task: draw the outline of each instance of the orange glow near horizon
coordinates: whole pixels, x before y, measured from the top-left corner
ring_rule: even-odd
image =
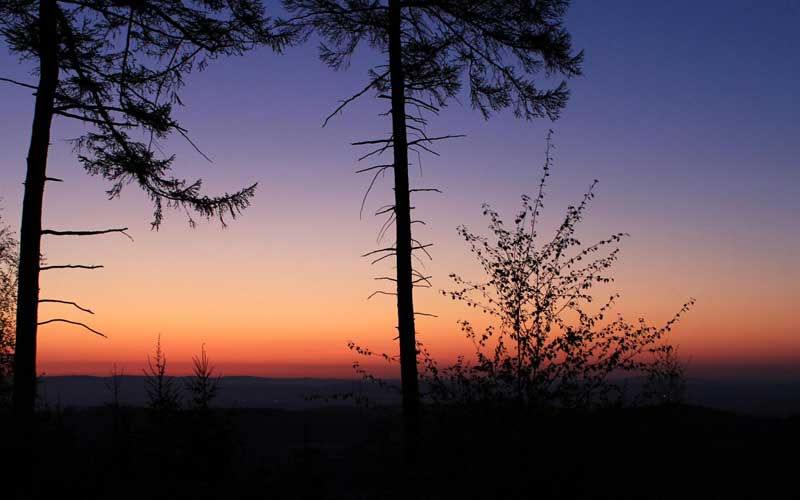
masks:
[[[352,361],[359,361],[381,376],[394,376],[397,368],[357,356],[345,346],[350,340],[378,352],[396,353],[392,297],[365,298],[381,283],[373,280],[382,271],[371,267],[343,244],[328,255],[334,267],[316,253],[324,233],[288,252],[289,242],[249,246],[235,244],[253,229],[245,218],[215,239],[204,233],[219,231],[211,226],[194,231],[171,227],[172,234],[140,232],[134,246],[122,240],[106,240],[81,249],[81,255],[69,256],[69,242],[57,242],[51,262],[80,258],[86,262],[103,262],[107,269],[72,280],[74,274],[64,272],[45,276],[42,296],[72,296],[88,304],[98,313],[85,320],[110,336],[106,340],[70,325],[46,325],[40,330],[39,371],[50,375],[73,374],[108,375],[114,363],[129,374],[140,374],[159,334],[172,374],[188,374],[192,358],[204,343],[214,365],[225,375],[353,378]],[[680,258],[692,249],[676,253],[673,266],[689,266],[685,275],[674,274],[665,255],[656,267],[637,254],[643,247],[635,241],[622,241],[623,255],[613,274],[617,282],[596,290],[597,298],[617,290],[623,295],[616,309],[632,321],[642,315],[652,324],[664,323],[691,295],[698,300],[694,308],[679,322],[670,339],[690,362],[690,373],[722,372],[735,374],[739,367],[773,367],[775,371],[790,371],[800,352],[796,321],[785,313],[791,306],[787,297],[755,301],[781,285],[779,270],[757,269],[762,278],[747,290],[737,290],[735,281],[743,277],[708,268],[706,272],[725,277],[717,283],[706,279]],[[471,355],[473,349],[455,323],[460,319],[480,320],[480,314],[429,289],[416,294],[417,310],[437,314],[438,318],[420,317],[417,323],[418,336],[441,363],[452,362],[458,354]],[[452,258],[438,258],[428,265],[438,288],[449,288],[449,271],[480,277],[463,242],[443,234],[439,251],[453,254]],[[168,256],[158,267],[131,257],[141,248]],[[40,309],[43,318],[64,314],[61,306],[47,304]],[[195,240],[207,244],[182,257],[181,244],[191,244]],[[207,267],[215,259],[226,264]],[[694,266],[714,265],[699,260]],[[647,283],[659,283],[654,290]],[[730,311],[743,311],[732,317]]]
[[[714,22],[725,38],[701,22],[682,24],[686,36],[647,27],[664,25],[662,16],[645,16],[636,24],[593,1],[574,5],[576,46],[587,47],[586,76],[569,81],[571,100],[557,122],[516,120],[511,113],[499,113],[488,121],[469,107],[469,95],[430,119],[430,135],[465,134],[464,139],[436,142],[438,155],[412,156],[411,186],[442,189],[443,193],[414,193],[414,216],[427,222],[413,227],[415,239],[433,245],[424,273],[433,276],[433,290],[418,289],[415,310],[439,316],[417,318],[418,337],[443,364],[473,350],[456,323],[479,315],[437,292],[451,287],[450,272],[478,281],[482,276],[456,227],[463,223],[476,233],[486,234],[480,204],[488,202],[510,221],[522,195],[537,193],[549,127],[554,129],[554,163],[546,189],[541,234],[547,239],[568,206],[579,202],[593,178],[600,181],[577,236],[587,244],[624,231],[620,259],[609,272],[617,281],[596,291],[597,298],[620,292],[617,310],[633,322],[640,316],[656,326],[669,319],[691,297],[697,301],[668,338],[689,362],[689,374],[787,374],[800,378],[800,268],[797,264],[800,230],[797,74],[793,39],[780,40],[772,28],[730,50],[732,41],[757,28],[747,14],[740,25]],[[346,347],[349,340],[376,351],[396,352],[396,312],[392,296],[366,297],[389,282],[374,279],[394,272],[388,259],[374,267],[360,255],[392,244],[393,236],[376,241],[383,220],[371,214],[392,200],[391,176],[377,178],[360,218],[361,203],[371,178],[353,173],[372,164],[355,160],[366,152],[347,144],[383,136],[391,127],[383,101],[365,95],[323,129],[320,124],[341,99],[364,87],[365,70],[381,56],[367,49],[348,72],[333,72],[318,60],[313,43],[280,57],[257,52],[218,60],[187,78],[175,116],[214,163],[208,162],[178,136],[159,143],[166,155],[175,154],[174,176],[202,180],[205,194],[220,194],[259,182],[253,204],[224,230],[213,220],[190,230],[181,210],[167,210],[161,230],[151,231],[152,204],[133,184],[109,202],[107,181],[84,173],[69,142],[89,129],[62,116],[54,120],[47,174],[65,181],[46,185],[43,227],[57,229],[129,227],[134,243],[117,234],[87,238],[45,236],[42,249],[49,264],[98,264],[106,267],[93,271],[46,271],[41,278],[41,298],[71,300],[96,312],[93,316],[59,304],[42,304],[39,320],[61,317],[84,322],[109,336],[106,340],[71,324],[43,325],[38,338],[39,373],[108,375],[114,364],[132,374],[141,373],[160,333],[170,372],[185,374],[204,343],[212,363],[227,375],[354,377],[351,365],[359,357]],[[18,229],[34,100],[29,89],[0,84],[0,206],[3,223]],[[3,77],[29,82],[33,67],[0,50]],[[396,370],[375,362],[376,373],[392,374]]]
[[[226,375],[353,377],[352,361],[366,362],[377,374],[392,375],[396,369],[361,359],[345,346],[350,340],[379,352],[395,352],[395,307],[391,296],[366,297],[383,283],[373,278],[393,272],[390,264],[372,267],[358,254],[375,247],[374,233],[379,221],[354,222],[350,206],[329,209],[331,224],[319,224],[319,206],[309,207],[283,193],[291,221],[282,220],[258,205],[224,231],[209,222],[190,230],[175,216],[158,232],[149,231],[145,220],[131,228],[134,244],[119,236],[80,240],[51,238],[44,241],[49,263],[102,263],[106,268],[94,272],[50,271],[42,275],[42,298],[69,298],[97,312],[91,317],[55,304],[43,304],[40,318],[65,317],[83,320],[110,337],[103,339],[72,325],[48,324],[39,331],[38,370],[51,375],[78,374],[108,375],[114,363],[132,374],[141,373],[160,333],[171,371],[180,374],[189,372],[192,358],[204,343],[213,363]],[[611,273],[617,281],[594,291],[597,298],[618,290],[622,296],[616,309],[632,321],[641,316],[654,325],[665,322],[692,296],[698,303],[677,325],[670,340],[690,362],[690,372],[736,372],[739,367],[772,367],[797,374],[800,357],[797,316],[791,313],[798,286],[786,269],[793,258],[786,240],[731,246],[726,240],[710,241],[689,229],[656,230],[652,225],[666,222],[626,214],[627,207],[598,200],[591,210],[580,237],[592,242],[622,227],[634,236],[621,242],[622,254]],[[448,276],[452,271],[477,280],[482,277],[464,242],[455,233],[456,224],[466,223],[479,233],[487,224],[473,203],[451,198],[423,208],[429,215],[424,237],[436,243],[425,271],[434,276],[434,290],[418,289],[415,309],[439,316],[417,318],[418,335],[437,359],[446,364],[460,354],[471,355],[472,347],[459,330],[457,319],[476,319],[478,313],[437,293],[452,286]],[[142,199],[109,203],[97,191],[48,198],[47,225],[59,227],[89,226],[104,227],[129,218],[132,210],[141,218]],[[110,207],[106,212],[66,209],[88,196],[94,206]],[[772,258],[759,266],[743,268],[737,263],[751,261],[754,253],[770,252]],[[572,199],[564,196],[550,204],[554,213]],[[515,206],[512,200],[499,208],[506,216]],[[334,226],[340,222],[346,230],[340,233]],[[552,228],[556,217],[545,219]]]

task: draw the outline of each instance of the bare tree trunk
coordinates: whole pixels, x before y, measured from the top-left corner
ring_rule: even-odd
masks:
[[[28,156],[20,235],[19,269],[13,399],[14,409],[23,439],[27,441],[32,424],[36,392],[36,354],[43,198],[46,179],[46,169],[55,94],[59,76],[57,22],[57,6],[55,0],[41,0],[39,7],[39,57],[40,73]]]
[[[416,356],[417,352],[415,334],[413,300],[412,247],[410,197],[408,171],[408,146],[406,125],[404,72],[402,63],[401,20],[400,0],[389,0],[389,62],[391,78],[391,90],[394,166],[395,213],[396,217],[397,300],[403,410],[406,435],[409,442],[414,443],[419,431],[419,392]]]

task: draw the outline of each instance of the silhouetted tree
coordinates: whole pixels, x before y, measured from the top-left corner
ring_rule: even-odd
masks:
[[[111,450],[115,465],[124,467],[129,461],[130,448],[129,415],[123,403],[122,394],[122,388],[124,377],[124,368],[120,369],[114,364],[106,382],[106,387],[109,393],[109,400],[106,405],[110,412],[112,424],[111,441],[112,439]]]
[[[624,372],[663,371],[677,367],[673,349],[662,344],[667,333],[695,301],[690,299],[664,326],[651,326],[642,318],[633,323],[611,312],[619,293],[596,305],[592,291],[595,285],[614,281],[608,272],[619,256],[618,244],[626,234],[618,233],[587,246],[576,237],[576,227],[583,219],[597,181],[592,184],[579,204],[568,207],[566,215],[550,240],[541,240],[539,226],[547,179],[551,169],[550,141],[548,136],[546,162],[536,198],[522,196],[522,207],[511,224],[506,224],[489,205],[483,204],[483,214],[489,218],[490,237],[478,235],[461,226],[458,233],[469,243],[486,276],[485,280],[471,281],[454,274],[450,275],[460,288],[443,294],[486,314],[491,321],[485,329],[475,328],[470,320],[460,321],[461,329],[476,348],[474,362],[462,358],[454,365],[441,370],[424,349],[425,378],[435,400],[504,402],[517,401],[526,408],[559,407],[588,407],[607,400],[615,387],[608,382],[609,375]],[[667,363],[664,367],[648,364],[648,353]]]
[[[192,407],[199,410],[207,410],[212,400],[216,397],[221,376],[214,374],[215,370],[209,361],[204,345],[202,345],[200,356],[193,356],[193,376],[186,381],[186,386],[191,398]]]
[[[686,400],[687,390],[686,371],[687,363],[679,356],[677,347],[670,345],[665,345],[653,351],[653,360],[644,367],[645,379],[641,395],[644,402],[649,404],[668,405],[683,404]]]
[[[107,404],[114,412],[118,411],[121,406],[122,385],[124,374],[124,369],[118,369],[116,363],[113,366],[108,379],[106,382],[106,387],[109,392],[110,400]]]
[[[146,391],[148,398],[148,404],[151,409],[155,411],[157,417],[162,418],[167,416],[179,408],[179,395],[173,378],[167,375],[167,361],[166,356],[161,347],[160,338],[160,334],[157,340],[156,349],[153,358],[148,355],[147,361],[148,367],[143,371],[145,376],[144,382]]]
[[[13,370],[13,358],[15,334],[15,326],[17,282],[17,243],[11,230],[0,216],[0,407],[5,407],[10,403],[11,385]]]
[[[388,279],[396,283],[396,292],[380,292],[397,296],[403,406],[407,431],[415,434],[418,423],[419,394],[414,319],[413,286],[430,285],[427,277],[412,268],[412,252],[431,246],[417,241],[412,235],[411,193],[436,189],[410,189],[408,151],[430,151],[431,144],[454,136],[429,137],[426,133],[424,112],[436,113],[460,92],[466,81],[472,106],[487,117],[494,111],[512,107],[515,115],[528,120],[541,117],[556,118],[567,101],[568,91],[564,81],[546,90],[539,89],[531,79],[541,72],[568,77],[579,75],[583,53],[572,54],[570,36],[561,24],[569,3],[565,0],[514,1],[504,0],[284,0],[284,4],[293,17],[283,22],[285,26],[315,30],[322,38],[321,59],[334,69],[345,68],[357,46],[363,42],[385,55],[386,63],[370,69],[368,85],[342,103],[328,118],[339,112],[349,103],[372,90],[391,103],[392,131],[390,137],[353,143],[378,147],[361,158],[366,159],[393,149],[393,163],[373,166],[359,171],[374,173],[373,184],[379,175],[391,170],[394,175],[394,203],[377,211],[389,217],[382,233],[394,222],[396,229],[395,245],[366,255],[396,256],[396,276]],[[418,112],[414,115],[406,110],[410,107]]]
[[[45,181],[61,181],[47,176],[47,159],[52,120],[56,116],[79,120],[91,130],[74,141],[78,158],[87,172],[110,181],[109,198],[117,198],[126,184],[137,184],[155,204],[153,226],[157,228],[162,220],[164,206],[191,210],[204,217],[233,218],[248,205],[256,185],[228,194],[211,197],[201,194],[201,180],[187,181],[170,175],[174,156],[158,156],[156,142],[175,132],[186,137],[186,130],[172,117],[172,107],[180,102],[177,93],[187,72],[204,66],[216,56],[238,54],[258,44],[267,44],[278,50],[287,40],[288,32],[276,37],[269,33],[260,0],[201,1],[197,0],[6,0],[0,3],[0,33],[13,53],[35,63],[36,85],[5,78],[1,80],[35,90],[35,105],[27,165],[21,223],[14,398],[21,426],[31,418],[35,396],[35,370],[39,293],[41,235],[92,235],[123,232],[124,228],[90,231],[57,231],[41,228]],[[45,268],[94,268],[98,266],[64,265]],[[49,321],[87,325],[58,318]]]

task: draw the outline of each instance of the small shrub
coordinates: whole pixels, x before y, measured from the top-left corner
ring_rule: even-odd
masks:
[[[528,409],[587,408],[621,402],[622,391],[610,380],[612,375],[675,369],[674,351],[664,348],[665,337],[694,303],[693,298],[685,303],[673,317],[661,326],[650,325],[642,317],[634,323],[611,311],[620,295],[615,293],[598,302],[592,292],[596,285],[611,283],[610,269],[619,257],[619,244],[628,234],[617,233],[588,245],[577,239],[576,230],[594,196],[595,181],[590,185],[579,204],[568,207],[566,215],[550,240],[542,240],[539,231],[546,184],[552,164],[550,139],[548,135],[545,163],[536,198],[522,195],[522,206],[509,225],[487,204],[483,204],[483,215],[489,219],[489,236],[479,235],[462,226],[457,231],[470,246],[485,275],[481,280],[471,281],[451,273],[457,288],[443,294],[490,318],[487,328],[477,328],[470,319],[458,321],[461,330],[474,347],[473,357],[460,356],[454,365],[441,367],[422,344],[418,343],[421,383],[427,400],[437,403],[474,403],[517,406]],[[350,348],[365,356],[378,355],[351,343]],[[649,353],[662,363],[650,366],[646,360]],[[397,358],[383,353],[384,360],[394,362]],[[370,374],[361,373],[367,380],[375,380]]]
[[[645,366],[645,380],[641,395],[643,400],[647,404],[673,405],[685,403],[687,391],[686,372],[687,363],[679,357],[677,347],[666,345],[654,351],[654,360]]]
[[[216,396],[218,391],[221,375],[214,375],[215,368],[210,363],[204,345],[202,345],[200,356],[193,356],[193,376],[186,381],[186,387],[190,395],[192,405],[194,409],[203,410],[207,410],[211,402]]]
[[[149,355],[147,359],[148,366],[144,371],[145,377],[144,381],[150,408],[160,415],[165,415],[176,411],[179,407],[179,396],[173,378],[166,374],[167,364],[166,356],[162,350],[159,335],[157,341],[155,354],[152,360]]]
[[[462,225],[458,230],[485,272],[484,280],[469,281],[456,274],[450,275],[458,288],[443,294],[487,315],[491,319],[489,327],[478,330],[469,319],[460,321],[461,330],[475,347],[473,362],[461,357],[455,365],[440,370],[425,350],[421,350],[424,377],[430,389],[430,397],[439,400],[479,400],[515,402],[527,408],[584,408],[615,401],[621,392],[609,379],[611,375],[646,370],[646,353],[660,354],[665,336],[695,301],[690,300],[663,326],[651,326],[643,318],[631,323],[620,314],[611,315],[619,293],[598,302],[592,292],[596,285],[614,282],[609,271],[620,255],[619,243],[628,234],[617,233],[586,246],[577,238],[576,230],[594,196],[595,180],[589,187],[579,204],[568,207],[566,215],[550,240],[541,240],[538,227],[552,161],[549,136],[545,164],[536,198],[522,195],[522,206],[509,225],[488,204],[483,204],[483,215],[489,219],[489,237],[475,234]]]

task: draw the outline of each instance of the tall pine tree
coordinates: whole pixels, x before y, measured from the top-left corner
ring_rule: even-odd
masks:
[[[35,99],[19,239],[19,277],[13,400],[16,413],[22,423],[31,421],[35,402],[36,356],[40,271],[47,269],[93,267],[77,265],[40,267],[42,235],[92,235],[124,231],[120,228],[91,231],[71,230],[59,231],[42,228],[43,201],[46,181],[60,181],[47,176],[47,158],[53,119],[57,116],[81,121],[90,131],[74,141],[80,162],[87,173],[110,181],[109,198],[117,197],[127,184],[137,184],[154,203],[153,227],[160,225],[165,207],[181,208],[207,218],[232,219],[248,206],[256,185],[217,197],[201,193],[201,180],[189,181],[170,175],[174,156],[159,155],[156,142],[175,132],[187,138],[186,131],[172,116],[173,106],[180,103],[178,92],[188,71],[203,68],[210,60],[223,55],[236,55],[263,43],[278,51],[289,40],[290,32],[275,36],[269,31],[261,0],[206,1],[202,0],[6,0],[0,3],[0,32],[11,51],[34,63],[37,84],[6,79],[2,80],[34,90]]]
[[[412,436],[418,433],[419,393],[416,357],[417,351],[414,321],[413,286],[427,278],[413,269],[412,252],[425,249],[412,235],[411,194],[422,190],[410,188],[408,170],[408,151],[415,148],[426,150],[436,141],[451,136],[431,137],[426,134],[424,112],[436,113],[466,87],[472,106],[488,118],[495,111],[511,108],[516,116],[529,120],[544,117],[554,120],[565,105],[569,94],[565,81],[556,82],[552,88],[541,89],[532,81],[536,75],[564,78],[580,75],[583,53],[573,53],[570,36],[562,24],[569,0],[283,0],[290,16],[282,22],[287,29],[314,32],[322,39],[320,58],[334,69],[345,68],[358,45],[365,43],[385,56],[385,62],[370,69],[368,85],[341,104],[334,114],[359,97],[371,91],[391,102],[392,137],[356,143],[378,145],[377,153],[393,149],[393,163],[364,169],[379,174],[392,169],[394,176],[394,202],[389,210],[396,229],[396,240],[393,247],[377,251],[396,257],[396,286],[403,406],[406,430]],[[421,113],[410,113],[409,108]]]

